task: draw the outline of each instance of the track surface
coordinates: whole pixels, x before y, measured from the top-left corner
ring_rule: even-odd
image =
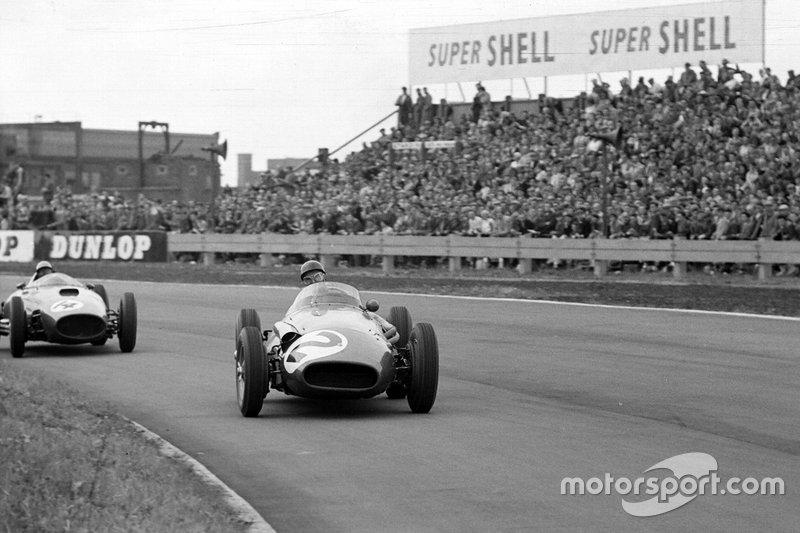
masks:
[[[193,456],[249,501],[278,532],[339,531],[796,531],[800,518],[800,371],[800,321],[685,313],[385,294],[377,295],[387,313],[391,305],[407,305],[414,320],[433,323],[440,343],[441,364],[439,396],[430,415],[411,415],[405,400],[375,399],[320,403],[270,392],[259,419],[242,419],[234,401],[233,322],[240,307],[258,308],[265,328],[282,316],[298,289],[155,284],[105,281],[112,303],[126,290],[135,291],[139,310],[139,340],[133,354],[120,354],[116,339],[104,347],[66,347],[32,342],[18,365],[43,370],[97,398],[113,402],[119,410]],[[618,495],[561,496],[563,477],[637,477],[658,461],[687,452],[705,452],[718,460],[720,477],[783,477],[786,496],[704,495],[676,510],[655,517],[637,518],[623,512]],[[1,340],[0,357],[10,358],[7,340]],[[0,276],[0,286],[11,287],[17,278]]]

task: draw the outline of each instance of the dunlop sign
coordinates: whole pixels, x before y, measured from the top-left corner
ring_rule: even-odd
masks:
[[[588,13],[583,14],[520,19],[471,24],[415,29],[410,31],[409,56],[409,81],[412,85],[609,72],[674,68],[688,62],[696,64],[702,59],[712,66],[726,59],[734,63],[761,63],[764,56],[764,17],[762,0],[728,0],[715,2]]]
[[[8,231],[4,230],[0,232],[0,262],[31,262],[34,258],[34,231],[23,230],[17,231]]]
[[[77,260],[102,261],[131,261],[164,262],[167,256],[166,245],[166,234],[162,232],[105,232],[101,233],[79,232],[60,232],[56,233],[44,232],[43,240],[40,244],[46,251],[44,255],[49,259],[56,260],[72,259]],[[49,248],[45,242],[49,240]]]

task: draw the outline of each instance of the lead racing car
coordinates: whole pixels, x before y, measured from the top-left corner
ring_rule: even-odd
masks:
[[[255,309],[241,309],[235,324],[235,369],[237,400],[242,416],[257,417],[270,388],[300,397],[315,398],[370,398],[384,393],[392,399],[406,398],[412,413],[428,413],[432,407],[437,396],[439,363],[438,343],[433,327],[428,323],[413,324],[408,309],[398,306],[390,308],[388,321],[396,327],[399,339],[392,345],[373,314],[380,308],[377,300],[369,300],[364,306],[357,290],[349,285],[336,282],[320,282],[307,286],[301,290],[282,320],[275,323],[272,330],[262,331],[260,317]]]
[[[131,292],[124,293],[116,310],[109,307],[107,294],[103,285],[82,283],[66,274],[55,272],[19,285],[2,305],[2,317],[0,321],[0,335],[9,337],[10,350],[13,357],[23,357],[26,341],[41,341],[69,345],[88,343],[98,346],[104,345],[109,338],[117,335],[121,352],[131,352],[135,347],[137,330],[137,313],[135,297]]]

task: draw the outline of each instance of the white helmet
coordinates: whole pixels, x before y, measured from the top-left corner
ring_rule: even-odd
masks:
[[[38,274],[41,270],[45,269],[49,269],[51,271],[46,273],[50,273],[54,272],[54,269],[50,262],[46,261],[41,261],[36,265],[35,272]]]
[[[320,262],[313,260],[309,260],[311,261],[307,261],[301,266],[300,273],[301,280],[307,283],[306,278],[309,277],[314,277],[316,272],[321,273],[322,279],[316,280],[314,281],[323,281],[326,273],[324,268]]]

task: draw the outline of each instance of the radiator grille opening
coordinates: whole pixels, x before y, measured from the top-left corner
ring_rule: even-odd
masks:
[[[304,372],[305,382],[312,386],[345,389],[366,389],[376,385],[378,378],[377,372],[371,367],[359,364],[345,363],[317,363],[309,366]]]
[[[72,315],[61,318],[57,323],[56,328],[59,334],[65,337],[76,339],[82,339],[91,340],[105,333],[106,329],[106,325],[104,320],[98,316],[92,315]]]

